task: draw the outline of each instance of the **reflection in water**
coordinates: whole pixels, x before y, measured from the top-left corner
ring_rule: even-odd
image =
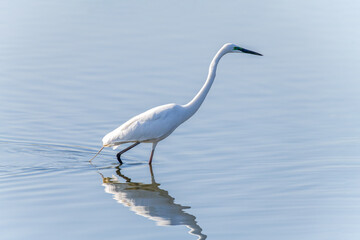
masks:
[[[184,209],[191,208],[174,203],[174,198],[170,196],[168,192],[158,187],[161,185],[156,183],[151,166],[150,165],[151,183],[147,184],[138,182],[131,182],[131,179],[121,174],[119,167],[117,167],[116,174],[127,182],[121,183],[118,177],[115,176],[111,177],[105,177],[100,173],[103,179],[103,185],[105,188],[105,192],[113,194],[115,200],[125,206],[131,208],[129,209],[137,214],[155,221],[159,226],[174,225],[185,225],[190,229],[189,233],[198,236],[198,239],[206,239],[206,235],[202,234],[202,230],[195,220],[195,216],[184,212]]]

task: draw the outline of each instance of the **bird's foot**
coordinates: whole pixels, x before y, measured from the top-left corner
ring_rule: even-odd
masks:
[[[122,155],[119,153],[115,156],[117,156],[117,160],[118,160],[120,164],[124,164],[123,163],[120,157]]]

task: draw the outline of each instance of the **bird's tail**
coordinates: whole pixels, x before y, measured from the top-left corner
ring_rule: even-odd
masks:
[[[105,146],[103,146],[96,154],[94,157],[89,160],[90,163],[102,150],[103,150]]]

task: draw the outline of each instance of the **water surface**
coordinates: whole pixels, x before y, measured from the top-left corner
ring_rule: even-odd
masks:
[[[30,1],[2,1],[0,11],[0,210],[0,231],[3,239],[258,239],[358,239],[360,235],[359,147],[360,135],[359,32],[358,4],[350,1],[339,3],[325,1],[309,2],[288,1],[256,2],[251,1],[207,2],[146,2]],[[119,167],[113,150],[107,149],[90,165],[88,161],[101,146],[101,137],[134,115],[157,105],[174,102],[184,104],[192,98],[204,83],[209,63],[216,52],[225,42],[232,42],[261,53],[264,57],[229,54],[221,60],[214,85],[199,112],[157,147],[152,168],[147,165],[151,145],[141,144],[123,156],[124,164]]]

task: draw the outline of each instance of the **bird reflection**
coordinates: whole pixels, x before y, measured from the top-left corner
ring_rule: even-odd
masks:
[[[190,229],[189,233],[198,237],[198,240],[206,239],[207,235],[202,234],[202,228],[197,224],[195,216],[194,216],[183,211],[191,207],[183,206],[174,202],[175,199],[169,195],[168,191],[159,188],[160,184],[155,181],[152,167],[150,164],[151,183],[132,182],[131,179],[122,174],[119,167],[116,168],[116,176],[109,177],[105,177],[101,174],[103,181],[103,185],[105,188],[105,192],[109,193],[114,195],[114,199],[119,203],[127,207],[132,211],[139,215],[155,221],[157,225],[161,226],[174,225],[184,225]],[[126,181],[123,184],[120,180],[122,179]]]

